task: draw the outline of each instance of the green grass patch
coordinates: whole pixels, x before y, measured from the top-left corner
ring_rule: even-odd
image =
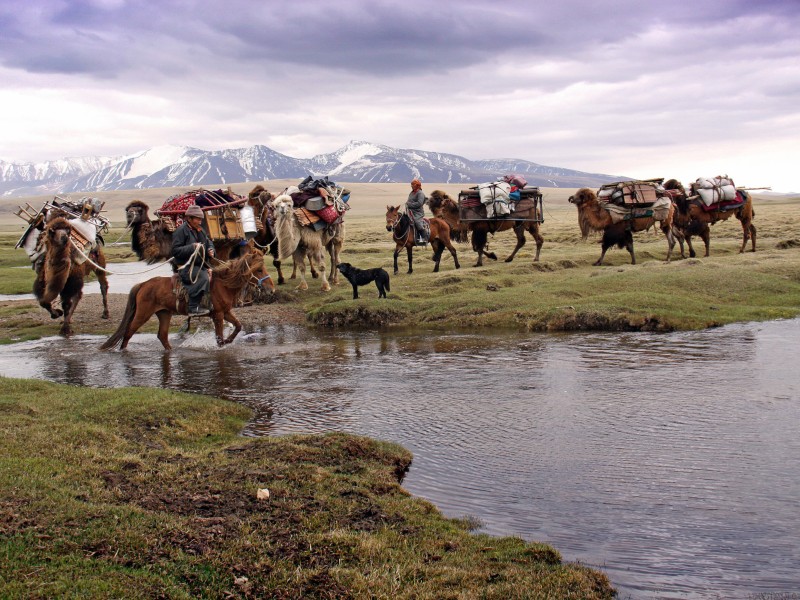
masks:
[[[544,544],[472,534],[470,519],[445,519],[431,503],[410,496],[399,484],[413,457],[400,446],[343,434],[246,439],[237,435],[250,411],[238,405],[206,397],[142,388],[111,390],[85,389],[34,381],[0,378],[0,556],[0,598],[92,597],[239,598],[265,597],[532,598],[612,598],[612,590],[604,574],[581,566],[562,563],[557,551]],[[256,499],[259,488],[269,488],[269,500]]]

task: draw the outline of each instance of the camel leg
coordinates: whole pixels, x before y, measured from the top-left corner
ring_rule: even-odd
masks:
[[[755,226],[751,223],[747,224],[743,222],[743,240],[742,245],[740,249],[740,253],[744,252],[747,245],[748,240],[752,240],[752,252],[756,251],[755,247],[756,245],[756,231]]]
[[[704,256],[709,258],[710,254],[710,228],[706,226],[705,230],[700,233],[700,236],[704,243],[705,248],[705,252]]]
[[[293,261],[295,269],[299,271],[301,282],[296,289],[299,290],[307,290],[308,286],[305,275],[305,257],[306,255],[305,250],[299,249],[293,253]],[[291,278],[296,277],[293,270],[293,274]]]
[[[322,280],[322,284],[321,291],[330,291],[331,288],[326,275],[325,259],[324,252],[322,248],[313,253],[313,262],[317,263],[317,268],[319,276]]]
[[[628,251],[631,256],[631,264],[635,266],[636,262],[634,251],[633,238],[631,231],[626,231],[625,242],[625,247]]]
[[[665,234],[668,244],[668,249],[666,258],[666,262],[669,263],[671,258],[672,251],[675,245],[676,241],[675,237],[672,232],[671,228],[667,228]]]
[[[78,303],[82,296],[82,292],[79,292],[74,296],[66,298],[62,297],[62,304],[61,302],[64,318],[63,322],[59,333],[65,337],[70,337],[73,333],[71,326],[72,317]]]
[[[171,313],[166,310],[161,310],[156,313],[156,315],[159,321],[159,327],[157,337],[162,344],[163,347],[167,350],[171,350],[171,346],[168,339],[168,336],[171,319]],[[123,342],[126,343],[127,339]]]
[[[473,266],[478,267],[483,266],[483,254],[487,239],[487,235],[485,231],[474,230],[472,236],[472,243],[473,249],[478,255],[476,264]]]
[[[220,346],[232,343],[242,328],[241,323],[230,310],[224,314],[218,317],[214,314],[215,331],[217,334],[217,344]],[[224,320],[230,323],[234,326],[233,332],[228,337],[223,340],[222,337],[224,324]]]

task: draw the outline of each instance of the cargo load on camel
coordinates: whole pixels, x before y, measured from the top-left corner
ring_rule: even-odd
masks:
[[[613,223],[643,218],[652,218],[658,221],[666,220],[672,202],[667,191],[662,187],[663,178],[656,179],[625,181],[615,182],[602,185],[597,193],[597,200],[601,208],[607,211]]]
[[[699,178],[690,185],[690,200],[699,200],[698,204],[704,211],[729,211],[737,209],[744,205],[746,197],[743,191],[736,188],[732,179],[725,175],[709,178]]]
[[[68,220],[71,227],[70,240],[79,251],[74,262],[81,264],[86,260],[89,253],[104,243],[101,235],[108,232],[109,220],[100,215],[105,203],[96,198],[84,197],[77,201],[57,196],[51,201],[45,202],[38,211],[28,203],[14,214],[28,222],[28,227],[15,245],[15,249],[24,248],[35,270],[44,251],[43,239],[41,235],[47,223],[57,217],[62,217]]]
[[[315,178],[309,175],[296,186],[290,186],[284,193],[292,198],[295,216],[302,225],[312,227],[316,230],[320,230],[343,221],[343,215],[349,208],[350,191],[338,185],[326,176],[322,178]]]
[[[486,182],[460,192],[458,197],[459,217],[461,221],[466,222],[491,220],[504,221],[518,221],[543,222],[543,212],[542,195],[538,187],[528,187],[526,181],[520,175],[507,175],[503,178],[493,182]]]
[[[236,194],[229,188],[225,190],[212,190],[198,189],[170,196],[155,213],[165,228],[172,233],[183,223],[185,211],[192,205],[196,205],[203,210],[205,217],[205,225],[209,236],[215,243],[244,241],[256,235],[257,229],[253,208],[247,204],[247,197]]]

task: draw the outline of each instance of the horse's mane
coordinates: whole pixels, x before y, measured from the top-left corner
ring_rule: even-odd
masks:
[[[225,287],[237,287],[245,284],[252,273],[263,265],[264,253],[257,249],[253,249],[247,254],[237,259],[222,264],[213,268],[213,278]]]

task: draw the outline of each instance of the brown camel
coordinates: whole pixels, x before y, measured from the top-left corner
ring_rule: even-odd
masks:
[[[60,217],[49,222],[43,232],[45,251],[44,260],[36,276],[33,287],[33,292],[40,305],[49,312],[51,318],[56,319],[63,316],[63,322],[59,334],[67,337],[72,335],[71,320],[78,303],[81,299],[84,280],[84,268],[77,260],[77,251],[70,242],[72,227],[67,219]],[[61,300],[61,309],[53,309],[52,304],[58,296]]]
[[[452,241],[461,242],[467,242],[469,230],[467,224],[460,221],[458,207],[455,201],[446,193],[440,190],[434,190],[428,200],[428,205],[435,217],[443,219],[450,227],[450,237]]]
[[[670,179],[663,185],[670,193],[677,208],[675,219],[675,227],[681,231],[688,245],[691,257],[697,256],[691,244],[691,236],[698,235],[703,240],[705,247],[705,257],[709,257],[710,249],[710,226],[720,221],[728,220],[733,214],[740,222],[743,230],[743,239],[739,253],[744,252],[748,241],[751,240],[752,252],[756,252],[756,229],[752,221],[755,215],[752,198],[746,191],[737,190],[737,195],[740,202],[726,206],[721,203],[707,208],[695,191],[694,184],[690,187],[691,192],[687,194],[683,185],[675,179]],[[681,243],[681,252],[683,255],[683,247]]]
[[[534,239],[536,243],[536,253],[533,261],[538,263],[543,242],[543,238],[540,233],[537,208],[535,204],[529,209],[513,212],[513,219],[489,219],[473,221],[467,223],[460,221],[459,207],[446,193],[439,191],[433,191],[428,204],[433,214],[445,220],[451,227],[460,232],[472,231],[472,248],[478,255],[476,267],[483,265],[483,255],[493,260],[497,260],[497,255],[486,250],[488,235],[512,229],[517,236],[517,243],[511,254],[504,261],[511,262],[517,253],[526,243],[525,232],[527,231]],[[461,235],[466,236],[466,232]]]
[[[173,231],[160,219],[151,220],[148,213],[149,209],[147,204],[138,200],[134,200],[125,207],[127,227],[132,230],[132,249],[139,259],[151,264],[163,260],[169,260],[171,256],[171,251]],[[238,255],[240,246],[239,240],[224,241],[215,240],[216,258],[221,261],[225,261]]]
[[[578,219],[583,239],[586,239],[591,231],[603,231],[601,256],[593,265],[600,266],[607,251],[611,246],[616,245],[620,248],[626,248],[631,255],[631,264],[636,264],[633,243],[633,232],[646,230],[658,222],[662,231],[667,238],[668,244],[667,261],[669,261],[672,249],[675,243],[672,229],[675,210],[674,205],[670,202],[668,207],[662,210],[652,211],[652,216],[633,217],[614,222],[611,213],[600,204],[594,191],[588,188],[582,188],[569,198],[569,202],[575,204],[578,210]]]

